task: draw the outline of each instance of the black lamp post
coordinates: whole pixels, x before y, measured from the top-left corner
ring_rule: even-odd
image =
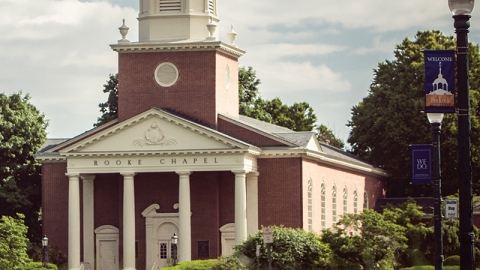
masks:
[[[443,245],[442,224],[441,201],[441,174],[440,143],[441,124],[444,114],[442,113],[427,113],[428,119],[431,125],[432,135],[432,148],[433,154],[432,173],[434,185],[434,224],[435,246],[435,270],[443,270],[443,263],[444,259],[443,254]]]
[[[43,265],[46,269],[48,266],[48,239],[45,234],[45,236],[42,238],[43,254]]]
[[[176,265],[178,261],[177,256],[177,250],[178,236],[174,233],[175,234],[171,237],[172,241],[172,256],[173,266],[175,266]]]
[[[470,107],[469,88],[468,65],[468,33],[470,15],[474,6],[474,0],[448,0],[449,7],[453,15],[455,31],[457,35],[457,82],[458,100],[457,104],[458,116],[458,136],[459,158],[459,172],[460,230],[459,234],[460,242],[460,270],[470,270],[475,269],[474,264],[474,244],[475,236],[473,230],[472,182],[471,161],[470,124]]]

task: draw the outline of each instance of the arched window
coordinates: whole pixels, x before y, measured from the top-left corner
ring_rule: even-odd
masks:
[[[326,194],[325,185],[326,184],[322,183],[321,188],[321,225],[322,229],[325,229],[326,227]]]
[[[309,179],[308,184],[308,228],[311,232],[313,229],[313,207],[312,188],[312,181],[313,180]]]
[[[367,191],[364,191],[364,196],[363,207],[364,209],[368,209],[368,195]]]
[[[334,184],[332,191],[332,221],[334,224],[337,223],[337,196],[336,187]]]
[[[357,214],[358,212],[358,197],[357,190],[354,190],[353,200],[354,206],[354,214]]]
[[[347,209],[348,195],[347,189],[348,188],[344,187],[343,192],[343,215],[346,215],[347,213],[348,207]]]

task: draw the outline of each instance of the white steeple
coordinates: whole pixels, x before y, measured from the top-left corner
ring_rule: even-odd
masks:
[[[209,40],[218,40],[218,30],[211,34],[207,28],[207,25],[218,24],[220,19],[217,16],[217,0],[140,0],[139,25],[139,42],[157,42],[164,43],[180,41],[202,41],[209,37]]]

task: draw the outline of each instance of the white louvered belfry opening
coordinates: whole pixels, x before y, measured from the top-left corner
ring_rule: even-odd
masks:
[[[216,15],[215,10],[215,5],[214,1],[216,0],[208,0],[208,8],[209,14],[211,14]]]
[[[160,12],[180,12],[181,10],[181,0],[159,0],[159,8]]]

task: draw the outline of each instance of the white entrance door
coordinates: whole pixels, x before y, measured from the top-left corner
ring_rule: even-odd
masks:
[[[166,240],[162,241],[158,241],[158,260],[157,262],[160,268],[171,265],[173,265],[173,261],[175,252],[175,249],[170,240]]]
[[[117,243],[116,241],[112,241],[104,240],[105,241],[100,241],[100,248],[99,252],[100,258],[100,270],[117,270],[119,269],[118,264],[118,248]]]

